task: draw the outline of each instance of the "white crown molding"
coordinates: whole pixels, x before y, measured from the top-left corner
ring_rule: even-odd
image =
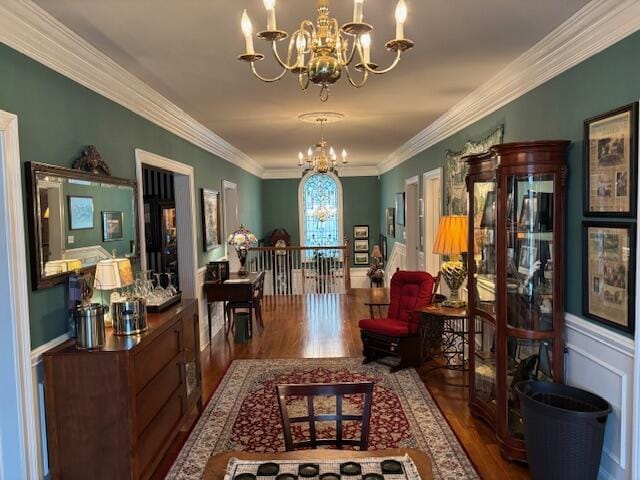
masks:
[[[379,176],[380,172],[377,166],[370,165],[368,166],[351,166],[341,167],[338,174],[340,178],[350,177]],[[299,179],[303,176],[300,168],[268,168],[263,171],[262,178],[265,179]]]
[[[0,41],[44,65],[119,104],[148,120],[197,146],[234,164],[252,174],[262,177],[263,167],[187,114],[181,109],[84,40],[30,0],[13,0],[0,3]]]
[[[492,113],[498,109],[635,32],[640,29],[640,0],[593,0],[526,52],[511,63],[494,77],[467,96],[443,115],[399,148],[378,165],[381,173],[385,173],[430,147]]]

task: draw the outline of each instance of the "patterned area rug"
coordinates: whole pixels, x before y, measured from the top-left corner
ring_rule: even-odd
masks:
[[[274,386],[279,383],[324,383],[362,381],[375,381],[370,429],[369,450],[406,447],[425,451],[431,456],[435,479],[450,480],[475,479],[479,478],[460,444],[414,369],[407,369],[390,375],[388,367],[376,364],[362,365],[361,359],[342,358],[338,359],[248,360],[235,360],[196,424],[166,479],[187,480],[201,479],[208,458],[214,453],[232,450],[256,452],[268,452],[285,451],[279,409]],[[358,396],[344,402],[356,411],[359,407]],[[345,437],[357,438],[359,430],[346,428]],[[288,408],[294,412],[298,407],[294,400]],[[296,435],[304,435],[304,431],[298,431]],[[332,427],[324,426],[325,433]]]

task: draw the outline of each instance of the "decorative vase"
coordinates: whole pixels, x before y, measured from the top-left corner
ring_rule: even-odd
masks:
[[[238,272],[239,276],[241,277],[245,277],[249,274],[246,268],[247,252],[247,248],[240,248],[236,250],[238,251],[237,252],[240,263],[240,268]]]

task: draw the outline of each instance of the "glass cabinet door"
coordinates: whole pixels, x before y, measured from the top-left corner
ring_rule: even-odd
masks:
[[[497,391],[496,360],[496,331],[495,324],[488,319],[477,314],[474,319],[474,370],[473,374],[475,398],[480,401],[495,415],[496,411]]]
[[[539,175],[516,175],[507,177],[507,249],[506,253],[507,325],[513,328],[537,331],[553,331],[553,245],[554,177],[551,173]]]
[[[496,283],[496,238],[495,234],[497,218],[496,201],[496,184],[495,180],[474,182],[473,186],[474,204],[473,221],[474,243],[471,247],[475,268],[474,274],[475,278],[475,308],[485,311],[491,315],[495,315]]]
[[[525,380],[551,381],[553,377],[552,366],[552,339],[534,340],[519,337],[521,330],[547,333],[552,338],[554,329],[553,308],[553,299],[554,189],[554,174],[526,174],[507,176],[507,180],[506,279],[506,323],[508,335],[506,349],[507,425],[509,433],[513,438],[522,439],[523,435],[519,401],[515,388],[518,383]]]

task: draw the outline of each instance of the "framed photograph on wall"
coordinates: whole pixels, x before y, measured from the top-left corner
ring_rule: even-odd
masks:
[[[355,225],[353,228],[353,235],[354,239],[368,239],[369,237],[369,226],[367,225]]]
[[[354,256],[354,264],[359,265],[369,265],[369,257],[368,252],[366,253],[355,253]]]
[[[367,239],[355,239],[354,242],[354,251],[357,252],[369,252],[369,240]]]
[[[635,228],[635,223],[594,222],[584,221],[583,226],[583,315],[631,335],[635,332]]]
[[[387,250],[387,238],[385,235],[381,234],[379,236],[379,244],[383,257],[382,261],[384,262],[382,263],[386,263],[388,257]]]
[[[220,202],[220,192],[216,190],[206,189],[202,188],[201,193],[202,219],[203,245],[204,251],[208,252],[220,246],[221,242]]]
[[[638,104],[637,102],[589,119],[584,122],[584,161],[585,167],[584,216],[636,217],[636,182],[638,155],[637,140],[638,118]]]
[[[396,204],[395,209],[396,207],[397,223],[399,225],[405,225],[405,192],[401,192],[396,194],[396,198],[395,200]]]
[[[205,280],[209,282],[221,283],[229,279],[229,261],[213,261],[208,263],[206,272],[205,276]]]
[[[69,230],[89,230],[94,228],[94,208],[93,197],[87,196],[75,196],[69,195],[67,197],[69,224]]]
[[[386,219],[387,235],[390,237],[395,237],[395,208],[391,207],[392,208],[386,208]]]
[[[123,227],[124,221],[124,213],[120,211],[104,211],[102,214],[102,222],[103,242],[122,240],[124,237]]]

